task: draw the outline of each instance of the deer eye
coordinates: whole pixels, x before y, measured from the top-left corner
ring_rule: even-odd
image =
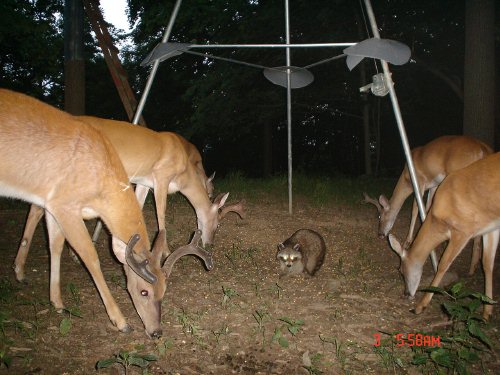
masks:
[[[146,290],[141,290],[141,296],[145,296],[144,297],[148,296],[148,291]]]

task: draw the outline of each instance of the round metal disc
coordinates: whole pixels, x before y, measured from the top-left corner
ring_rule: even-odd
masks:
[[[305,68],[291,66],[289,67],[284,66],[282,67],[266,68],[263,72],[264,76],[272,83],[287,88],[287,69],[290,69],[290,80],[292,89],[301,88],[307,86],[313,82],[314,78],[313,74]]]

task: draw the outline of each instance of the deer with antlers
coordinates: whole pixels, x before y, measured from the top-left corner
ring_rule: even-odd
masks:
[[[435,191],[439,185],[449,173],[462,168],[493,153],[492,149],[483,142],[468,136],[442,136],[421,147],[414,148],[411,152],[420,192],[422,194],[429,190],[428,198],[426,202],[426,211],[428,212],[432,202]],[[379,213],[379,220],[378,233],[380,238],[385,238],[391,230],[404,202],[409,195],[414,192],[407,165],[405,165],[404,169],[389,200],[382,194],[377,201],[364,193],[365,202],[375,205]],[[403,247],[408,248],[413,240],[418,211],[416,201],[414,198],[410,227]],[[473,254],[469,274],[473,275],[480,258],[480,239],[474,239]]]
[[[218,195],[212,202],[207,195],[213,193],[212,176],[207,178],[201,162],[201,157],[196,147],[180,136],[171,132],[158,132],[122,121],[109,120],[87,116],[79,116],[74,119],[87,123],[107,137],[117,152],[131,182],[136,184],[135,193],[141,208],[151,187],[154,192],[159,233],[165,230],[165,219],[167,204],[167,193],[171,194],[179,191],[187,198],[195,210],[198,220],[198,227],[202,232],[202,241],[204,245],[213,243],[215,233],[221,220],[225,217],[228,212],[236,212],[242,219],[244,215],[244,201],[225,205],[229,193]],[[24,267],[34,232],[37,224],[43,215],[43,209],[32,204],[27,220],[15,263],[16,278],[21,281],[24,277]],[[159,235],[155,242],[156,246],[162,246],[163,257],[167,256],[169,252],[166,236]]]
[[[113,252],[123,266],[127,280],[127,289],[149,337],[161,336],[161,303],[165,292],[167,272],[171,269],[170,261],[166,272],[161,266],[162,248],[154,246],[152,253],[142,213],[119,157],[107,138],[90,126],[59,110],[31,97],[0,88],[0,148],[2,152],[0,159],[0,196],[24,200],[44,209],[49,238],[50,258],[50,300],[57,310],[63,309],[60,286],[60,260],[65,239],[73,247],[91,275],[99,292],[111,321],[121,332],[129,332],[131,329],[111,294],[102,274],[98,257],[83,220],[100,216],[111,232]],[[205,259],[208,267],[212,267],[210,255],[191,242],[188,250],[183,249],[180,254],[194,253]]]
[[[437,271],[430,286],[438,286],[449,267],[470,239],[479,236],[483,237],[483,255],[482,260],[485,277],[485,294],[492,299],[493,293],[493,273],[494,261],[500,234],[500,198],[500,176],[500,153],[495,153],[464,168],[449,174],[437,189],[432,206],[414,241],[408,250],[403,247],[393,235],[389,235],[389,241],[393,250],[401,257],[401,266],[400,270],[404,277],[406,286],[406,293],[413,297],[419,285],[425,261],[433,248],[445,241],[449,241],[441,257]],[[433,293],[425,293],[414,311],[419,314],[431,301]],[[484,305],[483,318],[488,319],[492,313],[492,305]]]

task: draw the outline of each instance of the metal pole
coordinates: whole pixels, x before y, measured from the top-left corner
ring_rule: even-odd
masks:
[[[291,101],[291,69],[287,68],[287,112],[288,154],[288,186],[289,208],[289,214],[293,214],[292,197],[292,170],[293,172],[292,163],[292,124]],[[285,15],[286,37],[286,42],[288,46],[290,44],[290,34],[289,11],[289,1],[285,0]],[[286,66],[289,67],[291,66],[290,48],[288,47],[286,49]]]
[[[357,44],[353,42],[339,43],[316,43],[296,44],[292,44],[287,42],[286,44],[280,43],[282,44],[208,44],[204,45],[196,44],[189,45],[189,48],[199,48],[203,49],[210,48],[289,48],[320,47],[348,47]]]
[[[419,188],[415,170],[407,137],[396,94],[394,88],[389,68],[387,63],[385,60],[381,60],[385,78],[389,88],[389,92],[399,131],[401,140],[406,158],[409,172],[414,190],[415,197],[422,222],[425,220],[426,214],[423,203],[421,194]],[[373,34],[375,38],[380,38],[380,36],[371,4],[370,0],[364,0],[368,16],[371,26]],[[433,250],[430,255],[433,268],[436,273],[437,270],[437,260],[435,252]]]
[[[137,107],[132,123],[134,124],[138,124],[146,101],[159,65],[160,61],[156,60],[154,63],[149,76],[143,93]],[[163,43],[167,41],[170,36],[173,25],[177,16],[178,11],[180,7],[182,0],[177,0],[173,11],[167,28],[162,39]],[[100,232],[102,229],[102,221],[98,219],[92,238],[93,243],[97,242]]]
[[[134,117],[132,123],[134,124],[138,124],[141,115],[147,99],[150,90],[160,63],[157,59],[153,64],[151,71],[149,76],[143,93],[140,100]],[[162,39],[162,43],[167,42],[169,38],[179,10],[182,0],[177,0],[172,13],[169,23],[165,32]]]

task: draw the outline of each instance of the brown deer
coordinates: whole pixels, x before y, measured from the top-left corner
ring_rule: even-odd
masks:
[[[212,176],[207,178],[201,161],[201,157],[196,147],[179,135],[169,132],[158,132],[122,121],[109,120],[87,116],[79,116],[75,118],[90,125],[106,136],[115,148],[131,182],[136,184],[135,194],[142,208],[150,187],[154,192],[159,232],[165,229],[165,219],[167,204],[167,193],[171,194],[179,191],[187,198],[194,208],[198,219],[198,227],[202,232],[202,241],[204,245],[213,243],[215,233],[220,222],[227,213],[232,211],[243,217],[244,213],[244,202],[225,205],[229,193],[219,195],[212,203],[207,195],[213,193]],[[24,277],[24,266],[35,229],[37,224],[43,215],[43,209],[32,204],[27,220],[15,263],[16,278],[21,281]],[[155,241],[155,245],[162,247],[163,257],[167,256],[169,252],[166,237],[161,237]]]
[[[450,265],[459,254],[470,239],[479,236],[483,237],[483,255],[482,260],[485,277],[485,293],[488,297],[493,298],[493,273],[494,261],[500,234],[500,198],[500,176],[500,153],[495,153],[464,168],[451,173],[446,177],[437,190],[431,208],[414,241],[408,250],[402,247],[393,235],[388,236],[392,249],[401,257],[401,271],[404,277],[406,286],[406,293],[413,297],[419,285],[425,260],[429,254],[436,246],[445,241],[449,241],[441,257],[437,271],[430,286],[438,286]],[[433,293],[425,293],[414,311],[419,314],[431,301]],[[492,315],[492,305],[485,305],[483,315],[486,320]]]
[[[56,309],[63,310],[60,285],[60,259],[65,239],[73,247],[91,275],[99,292],[111,321],[121,332],[129,332],[131,329],[115,301],[104,279],[97,254],[83,220],[99,216],[111,231],[113,252],[122,264],[127,278],[127,289],[149,337],[161,336],[161,304],[166,285],[166,275],[160,265],[161,247],[155,247],[152,252],[142,213],[119,157],[107,138],[90,126],[59,110],[31,97],[0,88],[0,148],[2,152],[0,159],[0,196],[24,200],[44,209],[49,237],[50,257],[50,300]],[[192,244],[192,252],[206,256],[201,249],[194,249]]]
[[[462,168],[493,153],[492,149],[483,142],[468,136],[441,136],[423,146],[414,148],[411,152],[420,192],[422,194],[429,190],[428,198],[426,202],[426,212],[429,211],[436,189],[449,173]],[[376,205],[379,215],[378,233],[380,238],[385,238],[391,230],[402,206],[409,195],[413,193],[413,187],[406,164],[389,201],[383,194],[377,200],[364,193],[365,202]],[[416,201],[414,198],[410,227],[403,247],[408,248],[413,240],[418,211]],[[480,259],[480,246],[479,239],[475,239],[472,259],[469,274],[473,274]]]

